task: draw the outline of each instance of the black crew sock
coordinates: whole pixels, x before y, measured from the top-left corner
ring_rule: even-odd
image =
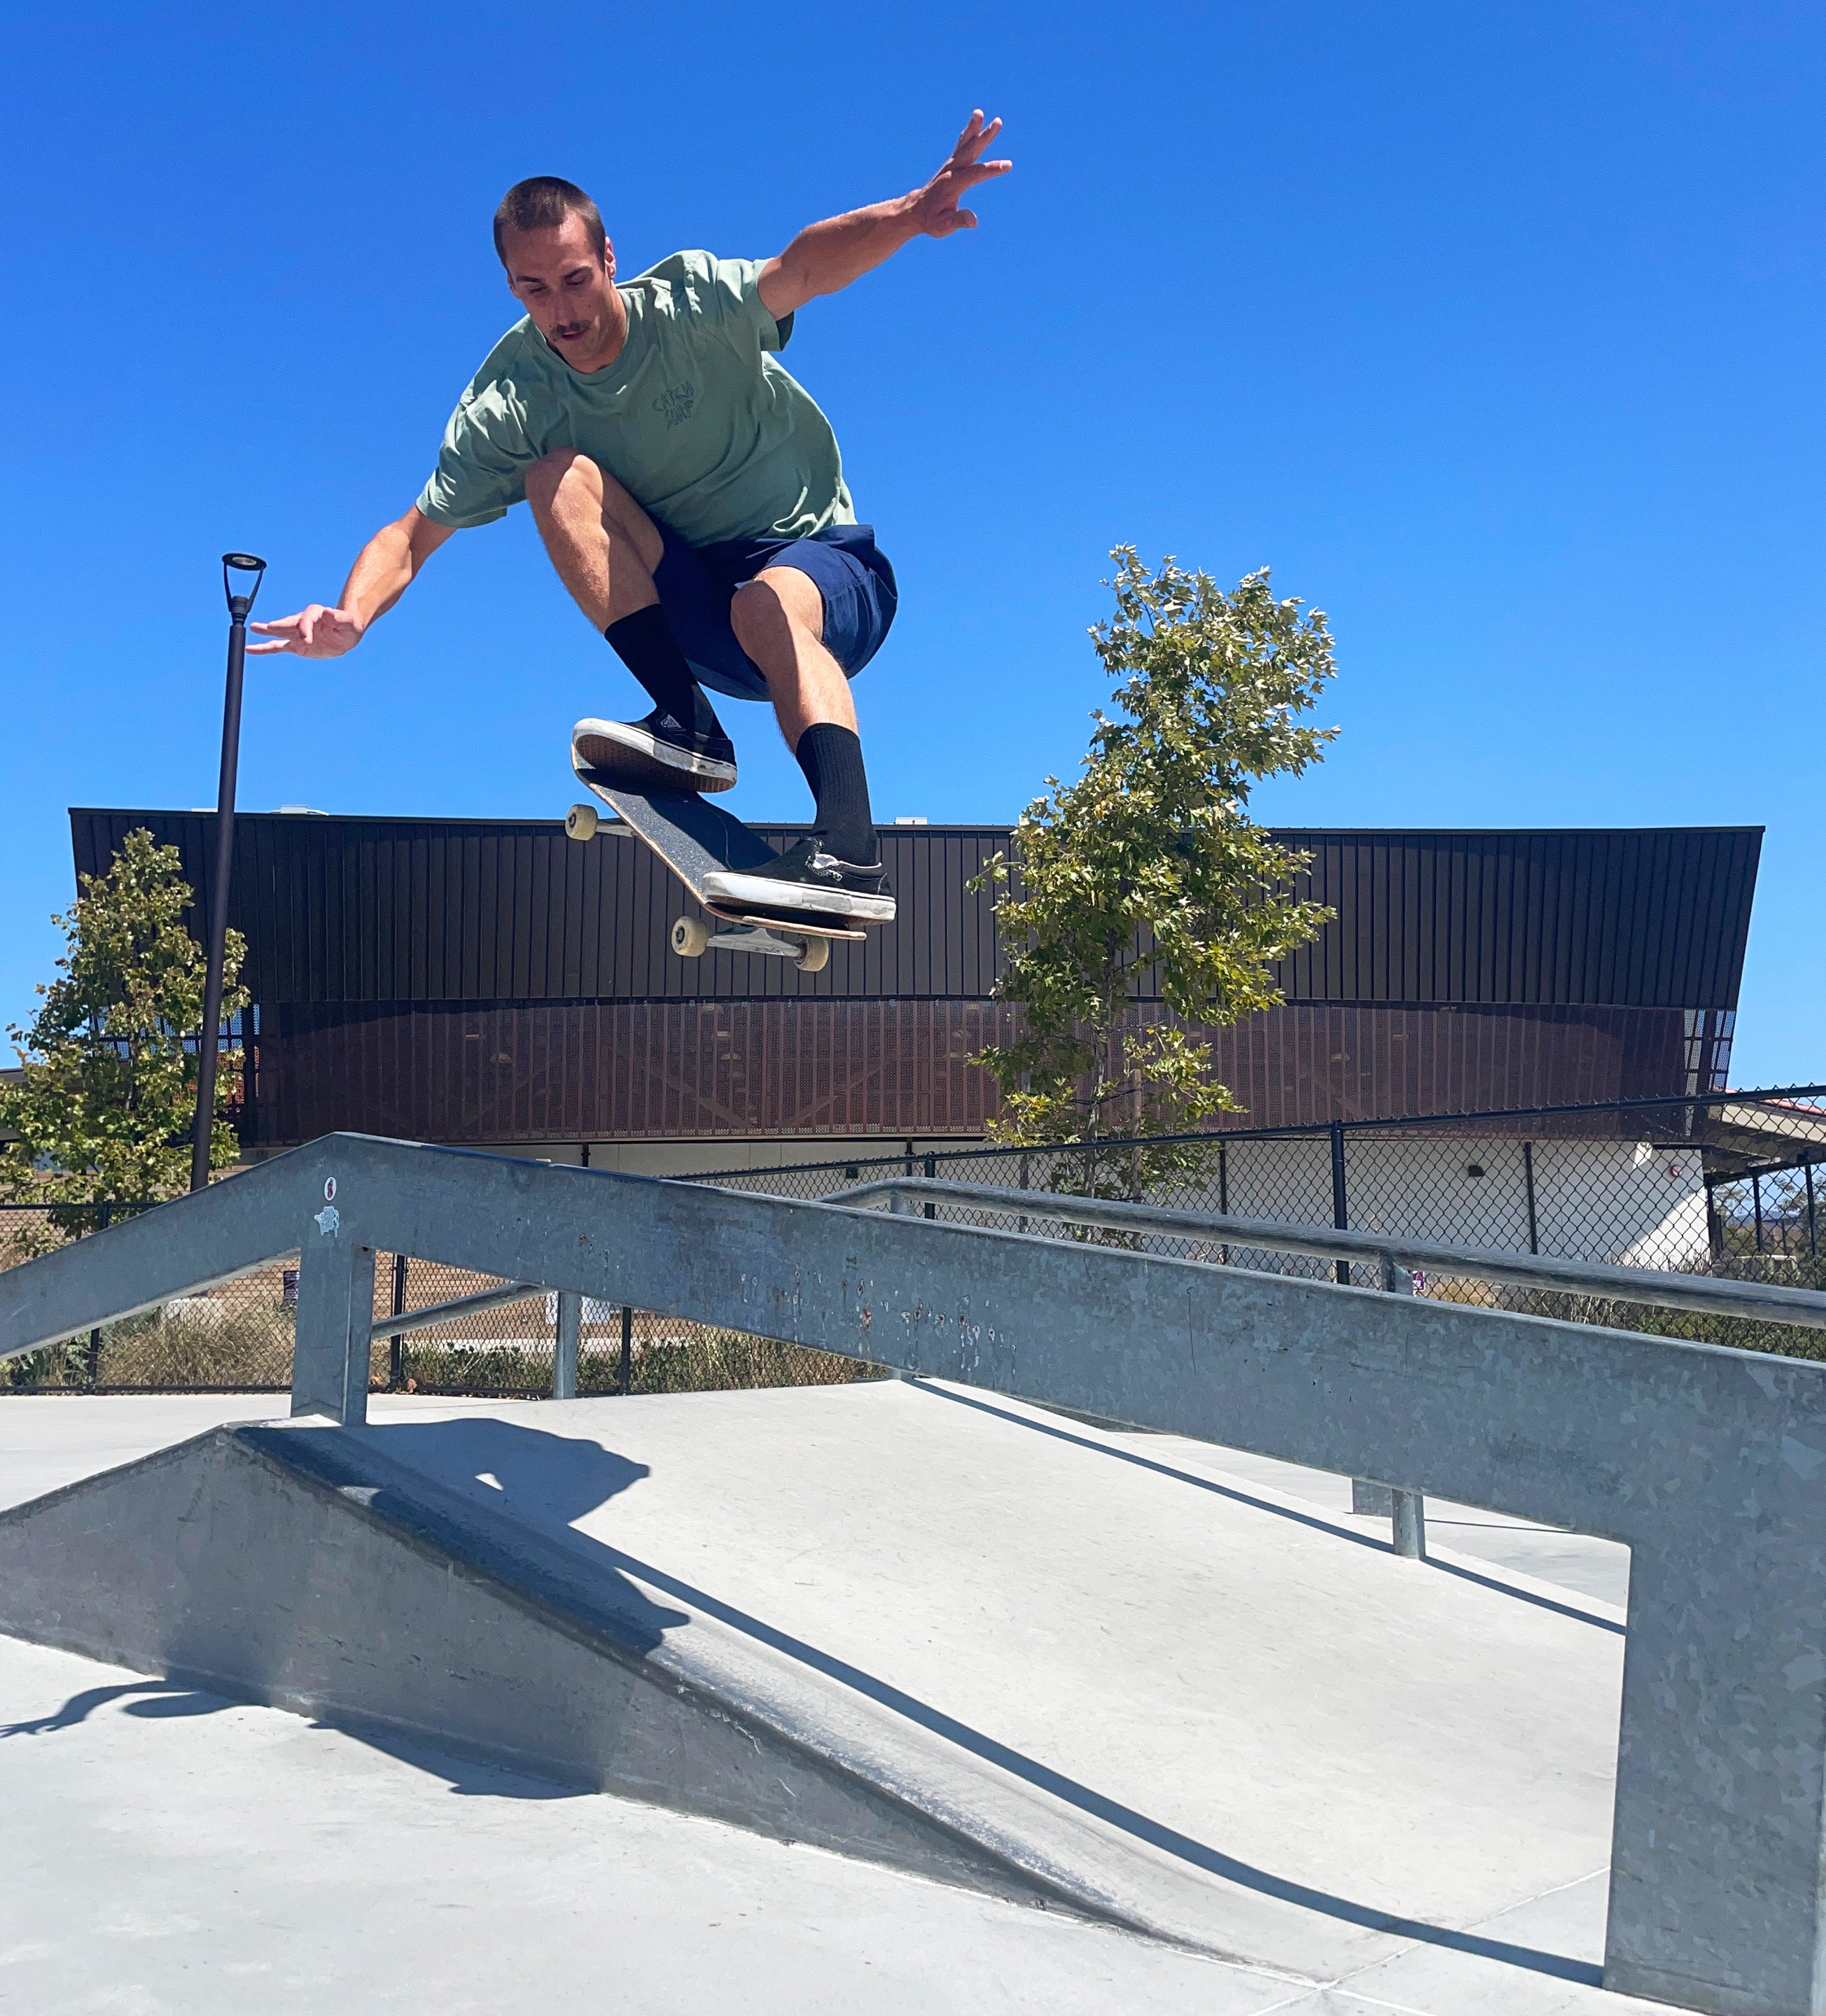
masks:
[[[700,733],[722,733],[721,724],[693,675],[661,605],[655,603],[610,624],[603,633],[607,642],[660,709],[684,727]]]
[[[816,806],[815,833],[830,854],[859,865],[872,866],[880,859],[860,743],[855,732],[836,725],[819,723],[805,729],[800,738],[794,754],[812,791]]]

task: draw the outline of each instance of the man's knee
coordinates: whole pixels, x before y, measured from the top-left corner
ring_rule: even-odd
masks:
[[[600,511],[603,494],[603,477],[596,463],[579,451],[564,447],[550,452],[529,466],[525,477],[525,495],[535,514],[543,517],[552,513],[561,494],[568,491],[589,499]]]
[[[821,592],[811,578],[794,567],[770,567],[736,589],[731,604],[729,621],[743,650],[765,669],[767,659],[787,655],[794,630],[816,642],[822,639],[823,613]]]
[[[524,484],[527,499],[542,526],[558,521],[572,512],[600,520],[605,528],[628,542],[650,574],[658,567],[664,553],[660,531],[636,500],[585,453],[568,447],[551,450],[528,468]]]

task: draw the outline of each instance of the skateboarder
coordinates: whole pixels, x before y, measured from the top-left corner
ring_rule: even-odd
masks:
[[[910,195],[812,225],[765,262],[681,251],[622,285],[596,205],[571,182],[543,176],[516,184],[496,211],[493,234],[510,290],[528,311],[484,362],[451,418],[435,471],[412,508],[375,535],[357,558],[337,607],[319,605],[252,627],[270,641],[250,648],[326,658],[351,650],[455,530],[492,521],[525,499],[563,582],[655,704],[639,721],[583,720],[573,732],[574,759],[630,789],[719,790],[736,782],[735,751],[704,689],[771,702],[816,804],[815,829],[769,870],[775,878],[871,895],[885,891],[849,680],[882,643],[896,609],[895,578],[869,527],[858,524],[829,421],[777,360],[801,305],[847,286],[918,236],[944,237],[978,221],[960,199],[1012,164],[981,158],[1001,126],[976,111],[932,180]]]

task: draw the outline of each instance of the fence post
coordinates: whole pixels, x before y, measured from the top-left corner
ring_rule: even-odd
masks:
[[[1029,1189],[1029,1154],[1024,1150],[1020,1157],[1018,1186],[1023,1192]],[[1017,1230],[1025,1235],[1029,1229],[1029,1220],[1025,1214],[1017,1217]]]
[[[631,1387],[632,1368],[632,1309],[624,1305],[621,1316],[621,1348],[617,1391],[622,1396],[628,1395]]]
[[[90,1330],[88,1342],[85,1384],[88,1389],[92,1391],[98,1384],[102,1334],[100,1327]],[[99,1207],[99,1231],[106,1229],[110,1222],[110,1208],[108,1201],[103,1201]]]
[[[1527,1218],[1530,1254],[1539,1256],[1539,1244],[1536,1184],[1531,1141],[1525,1141],[1522,1145],[1526,1201]]]
[[[1347,1201],[1345,1129],[1342,1121],[1331,1123],[1331,1175],[1334,1226],[1339,1229],[1348,1229],[1349,1221]],[[1334,1277],[1339,1284],[1350,1284],[1350,1262],[1342,1259],[1334,1264]]]
[[[1220,1143],[1217,1150],[1220,1215],[1227,1215],[1230,1209],[1227,1165],[1227,1146]],[[1230,1262],[1230,1248],[1227,1243],[1219,1247],[1220,1264],[1228,1265]]]
[[[1759,1255],[1764,1251],[1764,1236],[1759,1173],[1752,1176],[1755,1247]]]
[[[924,1157],[924,1175],[927,1180],[935,1180],[936,1175],[936,1154],[929,1153]],[[928,1201],[924,1207],[924,1216],[931,1220],[935,1217],[935,1206]]]
[[[576,1398],[582,1298],[579,1292],[560,1291],[556,1297],[553,1377],[551,1396],[556,1401]]]
[[[1810,1258],[1817,1258],[1818,1252],[1815,1189],[1813,1163],[1810,1158],[1803,1165],[1806,1201]]]
[[[391,1314],[397,1317],[405,1312],[409,1260],[405,1253],[394,1255],[392,1273]],[[405,1335],[395,1333],[390,1340],[389,1378],[390,1390],[402,1391],[405,1383]]]

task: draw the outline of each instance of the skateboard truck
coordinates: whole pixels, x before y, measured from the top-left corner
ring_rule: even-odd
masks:
[[[711,922],[686,915],[675,918],[670,929],[670,949],[680,958],[696,959],[711,948],[791,959],[799,970],[816,974],[828,966],[830,948],[830,935],[821,933],[796,933],[784,920],[773,920],[705,905]],[[602,820],[595,806],[579,803],[571,807],[565,820],[565,833],[574,841],[585,841],[596,837]],[[859,931],[841,931],[834,934],[857,938],[864,934]]]

